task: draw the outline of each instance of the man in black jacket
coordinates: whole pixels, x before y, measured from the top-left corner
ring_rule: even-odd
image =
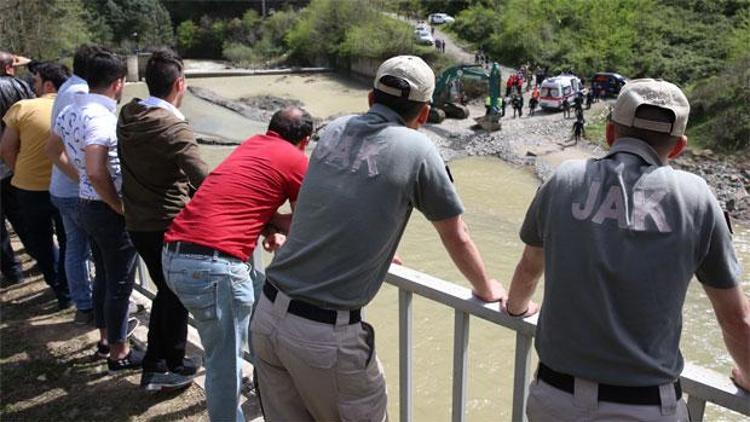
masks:
[[[174,293],[167,287],[161,262],[164,235],[172,220],[182,209],[189,199],[189,192],[199,186],[208,173],[208,167],[200,157],[197,142],[192,130],[179,110],[186,87],[182,59],[171,50],[158,50],[151,56],[146,68],[146,81],[150,96],[143,100],[135,99],[123,106],[119,118],[117,130],[119,153],[123,171],[123,194],[125,223],[133,244],[148,268],[151,278],[157,289],[149,322],[148,345],[143,364],[142,387],[151,391],[188,386],[196,370],[196,364],[185,358],[188,312]]]
[[[4,283],[11,284],[20,282],[23,277],[21,266],[15,257],[10,241],[5,224],[6,217],[23,242],[23,231],[20,222],[20,215],[14,201],[13,188],[10,184],[12,174],[10,169],[0,160],[0,176],[1,182],[0,192],[2,196],[0,200],[0,245],[2,249],[0,253],[0,271],[4,275]],[[15,77],[15,68],[27,63],[29,59],[24,59],[0,50],[0,137],[6,125],[1,121],[9,108],[16,102],[23,99],[35,98],[35,96],[31,87],[23,81]]]

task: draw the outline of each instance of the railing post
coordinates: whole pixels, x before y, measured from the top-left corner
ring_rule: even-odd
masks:
[[[413,294],[409,291],[399,289],[399,386],[400,390],[399,405],[400,422],[411,422],[413,417],[412,396],[412,298]]]
[[[689,395],[687,402],[687,407],[691,422],[701,422],[703,419],[705,409],[706,401],[698,397],[693,395]]]
[[[520,332],[516,332],[515,362],[513,386],[514,386],[513,393],[512,422],[523,422],[527,421],[525,411],[530,375],[530,365],[532,337],[525,335]]]
[[[147,270],[144,262],[142,258],[138,255],[136,256],[137,262],[137,278],[138,284],[143,288],[147,287],[146,286],[147,274]]]
[[[469,325],[469,314],[455,310],[454,335],[453,370],[453,389],[452,412],[452,422],[462,422],[466,419],[464,413],[467,394],[467,386],[466,381],[467,375],[468,353]]]

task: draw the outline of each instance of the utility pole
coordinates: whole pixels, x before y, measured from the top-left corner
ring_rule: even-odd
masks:
[[[265,19],[266,15],[266,0],[261,0],[262,10],[262,18]]]

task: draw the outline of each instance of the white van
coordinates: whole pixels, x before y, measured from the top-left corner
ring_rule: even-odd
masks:
[[[583,86],[579,78],[573,75],[562,74],[554,77],[545,79],[542,84],[540,94],[540,106],[545,109],[552,109],[561,110],[563,101],[566,97],[572,108],[574,98],[580,93],[585,94]]]

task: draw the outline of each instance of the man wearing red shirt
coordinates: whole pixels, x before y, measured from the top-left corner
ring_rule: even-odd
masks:
[[[167,283],[194,317],[206,354],[206,388],[209,416],[212,421],[245,420],[239,403],[242,352],[248,338],[248,326],[254,300],[254,289],[262,278],[248,262],[259,237],[270,223],[283,232],[288,230],[289,218],[278,218],[277,209],[289,199],[293,209],[307,166],[307,158],[303,152],[312,132],[313,125],[310,115],[300,108],[289,107],[273,114],[267,134],[252,136],[241,145],[205,179],[194,197],[173,221],[166,235],[162,259]],[[267,248],[274,249],[280,245],[276,238],[267,240]]]

